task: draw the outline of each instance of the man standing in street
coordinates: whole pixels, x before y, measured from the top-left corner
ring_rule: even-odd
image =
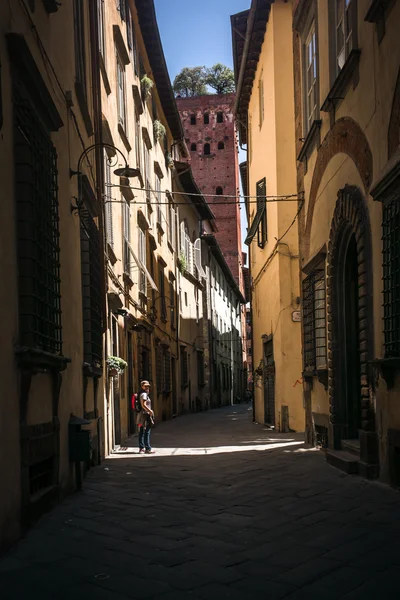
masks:
[[[138,401],[141,408],[140,412],[137,415],[137,420],[136,422],[139,428],[139,453],[153,454],[154,452],[151,447],[150,442],[150,437],[151,429],[154,424],[154,412],[151,407],[151,400],[149,396],[150,384],[147,380],[141,382],[141,390],[139,394]]]

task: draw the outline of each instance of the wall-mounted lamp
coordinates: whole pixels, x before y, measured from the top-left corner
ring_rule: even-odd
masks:
[[[82,162],[90,152],[98,148],[108,149],[108,148],[120,154],[123,159],[125,166],[121,168],[116,168],[113,172],[117,177],[133,178],[140,175],[140,169],[130,167],[124,154],[116,146],[104,142],[93,144],[83,151],[78,160],[77,171],[70,169],[70,177],[77,175],[79,179],[78,180],[79,191],[75,206],[71,204],[71,212],[80,209],[82,205],[81,182],[80,177],[82,174],[81,168]]]

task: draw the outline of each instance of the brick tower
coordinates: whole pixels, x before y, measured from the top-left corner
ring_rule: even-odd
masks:
[[[224,195],[237,196],[239,192],[238,167],[238,152],[235,123],[233,113],[235,93],[222,95],[208,95],[186,98],[177,98],[177,103],[183,126],[187,145],[191,156],[190,162],[197,185],[203,193],[212,195],[206,197],[215,215],[218,230],[216,236],[227,263],[241,290],[243,289],[240,213],[239,205],[234,203],[236,198],[225,198]]]

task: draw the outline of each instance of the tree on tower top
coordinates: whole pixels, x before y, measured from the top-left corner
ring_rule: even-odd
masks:
[[[177,96],[186,97],[190,97],[208,94],[207,86],[213,89],[216,94],[227,94],[235,91],[234,73],[230,68],[220,63],[218,63],[210,68],[202,67],[184,68],[175,78],[173,84],[173,90]]]

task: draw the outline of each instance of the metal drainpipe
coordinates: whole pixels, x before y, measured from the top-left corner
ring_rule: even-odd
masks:
[[[93,2],[90,6],[90,21],[91,43],[90,47],[93,90],[93,114],[95,142],[102,144],[102,130],[101,119],[102,109],[101,104],[100,71],[99,58],[97,12],[96,7]],[[100,236],[104,244],[105,236],[103,210],[104,206],[102,198],[103,180],[103,151],[100,145],[95,151],[96,161],[96,181],[97,185],[96,194],[100,209],[98,212],[99,216],[98,220]],[[104,260],[104,251],[101,254],[101,262],[103,277],[102,285],[103,289],[103,300],[102,304],[103,314],[106,314],[106,283],[107,281],[106,264]],[[97,417],[98,455],[98,465],[101,461],[101,419]],[[96,417],[98,412],[98,399],[99,387],[97,384],[96,389],[95,405]]]

